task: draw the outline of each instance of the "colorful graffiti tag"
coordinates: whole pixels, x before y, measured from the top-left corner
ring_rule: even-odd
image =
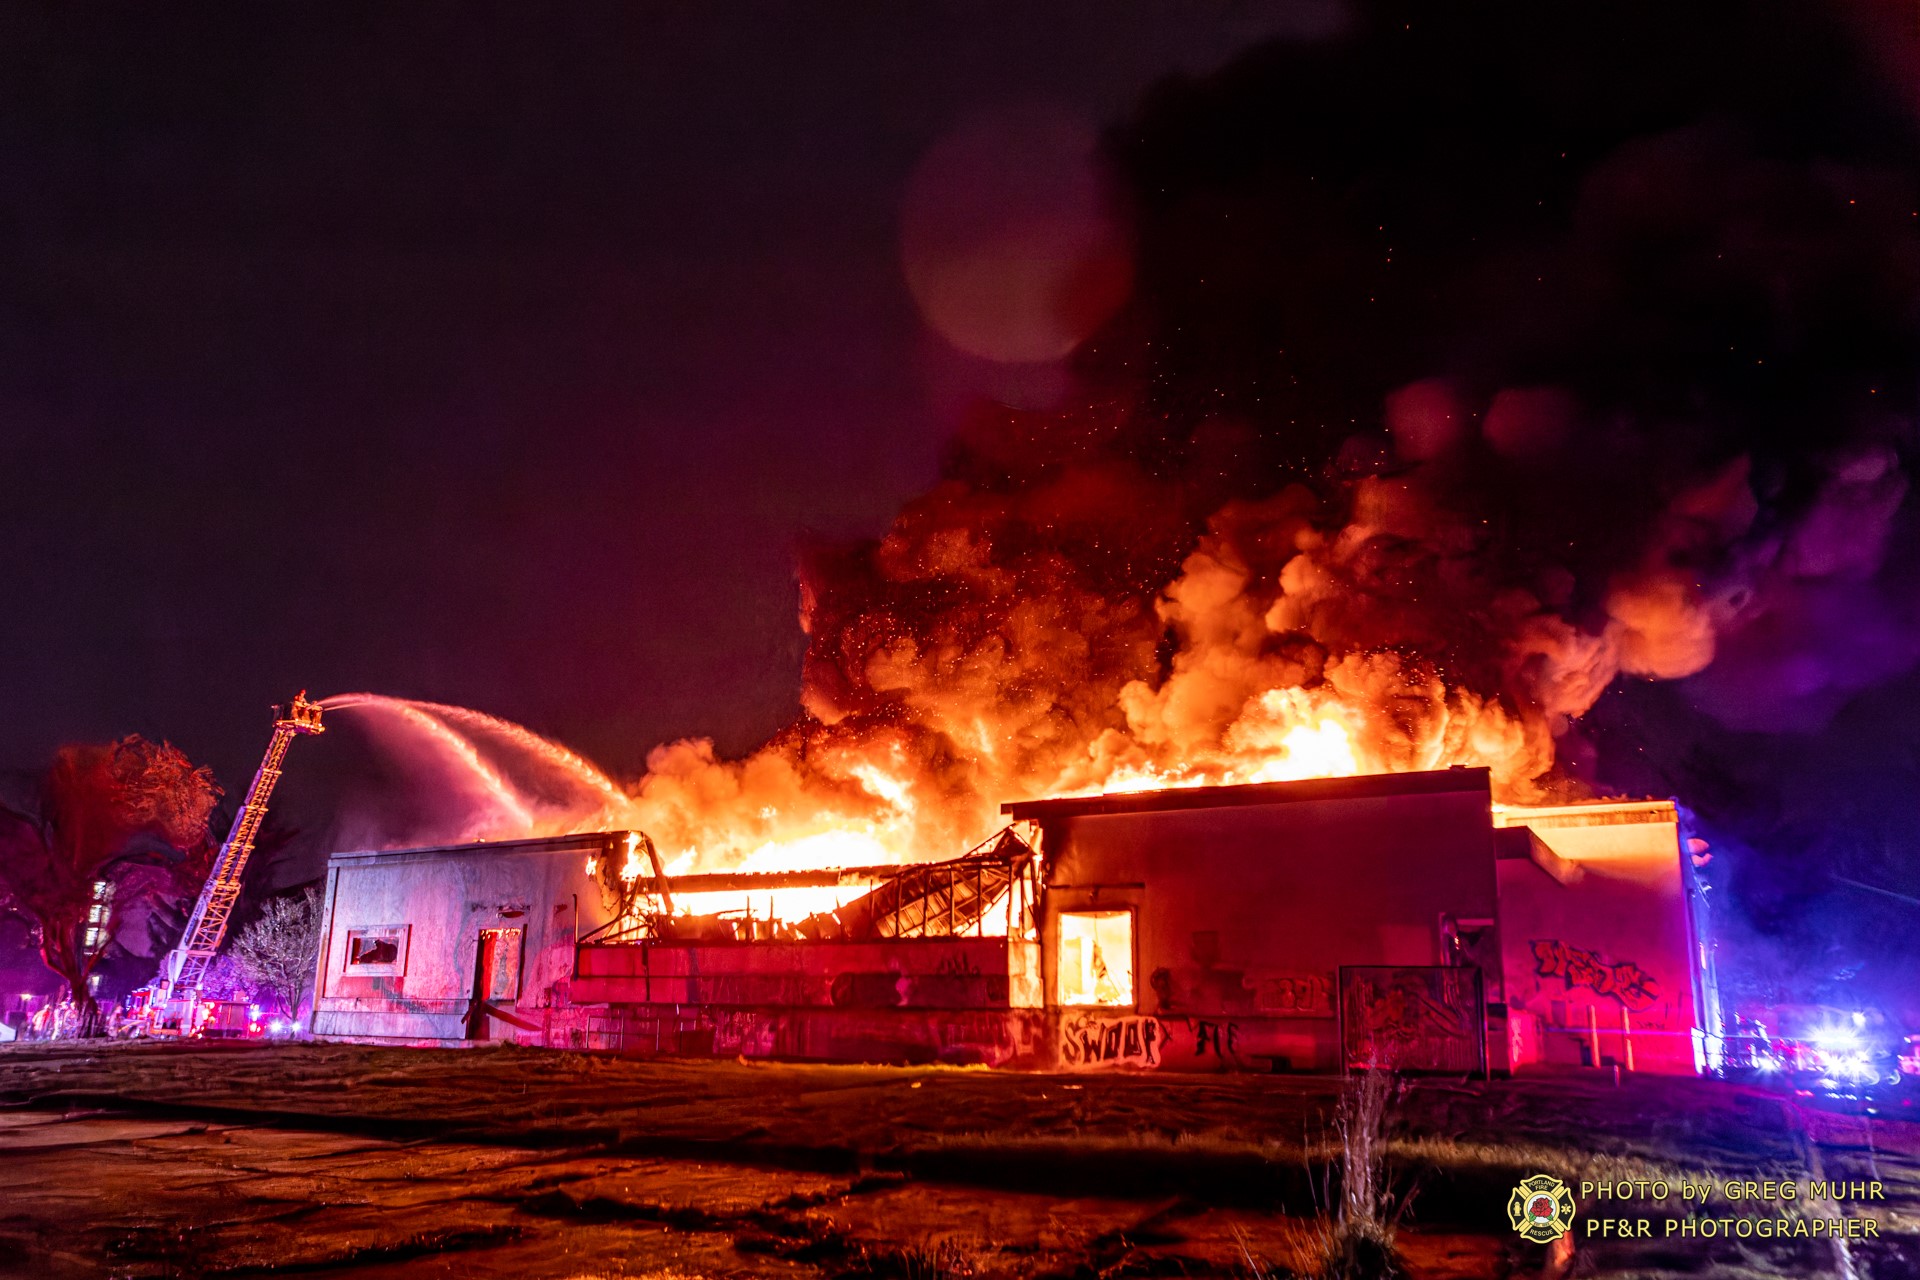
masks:
[[[1344,1062],[1350,1068],[1386,1067],[1406,1071],[1479,1072],[1485,1067],[1484,1030],[1479,970],[1463,966],[1350,966],[1340,969],[1343,1011],[1342,1028]]]
[[[1614,997],[1629,1009],[1637,1011],[1650,1007],[1661,998],[1658,979],[1631,961],[1609,962],[1596,952],[1571,946],[1559,940],[1533,940],[1531,944],[1538,976],[1560,978],[1569,990],[1585,987],[1599,995]]]

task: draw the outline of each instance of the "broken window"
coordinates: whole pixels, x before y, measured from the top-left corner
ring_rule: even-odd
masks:
[[[1134,1006],[1132,912],[1124,910],[1067,912],[1060,914],[1056,960],[1058,1002],[1064,1006]]]
[[[398,956],[398,939],[390,936],[362,936],[351,940],[349,963],[354,965],[375,964],[386,965],[396,963]]]
[[[345,953],[345,971],[350,974],[377,974],[396,975],[401,972],[405,957],[405,929],[400,927],[391,928],[350,930],[347,935]]]

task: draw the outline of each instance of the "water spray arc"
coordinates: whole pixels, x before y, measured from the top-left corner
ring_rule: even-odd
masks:
[[[463,834],[478,839],[557,833],[630,825],[632,802],[615,782],[591,762],[563,746],[510,721],[465,707],[358,691],[325,698],[320,705],[335,713],[349,711],[389,723],[431,752],[435,761],[477,792],[488,812],[475,815],[476,828]],[[542,786],[530,791],[515,781],[515,762],[531,767]],[[504,745],[515,757],[506,761],[488,749]]]

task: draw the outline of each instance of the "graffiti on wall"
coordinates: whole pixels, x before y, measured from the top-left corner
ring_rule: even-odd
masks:
[[[1474,1072],[1484,1068],[1484,1033],[1479,970],[1469,967],[1437,966],[1357,966],[1341,968],[1343,1053],[1349,1068],[1387,1067],[1410,1071]]]
[[[1329,974],[1313,973],[1250,976],[1244,983],[1254,991],[1254,1008],[1263,1013],[1315,1017],[1330,1017],[1334,1015],[1332,978]]]
[[[1579,988],[1590,989],[1598,995],[1614,997],[1631,1010],[1644,1010],[1660,999],[1660,982],[1652,975],[1632,961],[1610,962],[1596,952],[1571,946],[1559,940],[1533,940],[1531,944],[1538,976],[1559,978],[1570,991]]]
[[[1183,1019],[1194,1040],[1192,1056],[1197,1058],[1211,1056],[1214,1060],[1222,1062],[1238,1059],[1238,1024],[1232,1021],[1197,1019]]]
[[[1222,1019],[1166,1018],[1143,1015],[1107,1015],[1091,1012],[1065,1014],[1060,1025],[1059,1060],[1069,1068],[1129,1067],[1155,1069],[1167,1066],[1191,1066],[1194,1058],[1221,1063],[1238,1062],[1240,1033],[1236,1021]]]
[[[1070,1067],[1119,1066],[1158,1067],[1165,1040],[1160,1020],[1151,1016],[1114,1017],[1088,1013],[1064,1016],[1061,1026],[1060,1059]]]

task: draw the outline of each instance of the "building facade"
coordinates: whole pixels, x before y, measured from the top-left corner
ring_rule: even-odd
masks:
[[[1717,1029],[1705,919],[1677,811],[1668,801],[1495,810],[1484,769],[1443,771],[1044,800],[1008,805],[1009,832],[948,863],[779,874],[641,878],[625,905],[607,894],[604,867],[630,853],[637,836],[625,832],[418,850],[341,853],[329,865],[314,1031],[324,1037],[399,1043],[514,1042],[586,1049],[862,1061],[934,1061],[1067,1070],[1331,1071],[1367,1065],[1452,1073],[1591,1066],[1691,1073],[1705,1065]],[[687,908],[728,893],[749,904],[832,887],[839,905],[805,916]]]

